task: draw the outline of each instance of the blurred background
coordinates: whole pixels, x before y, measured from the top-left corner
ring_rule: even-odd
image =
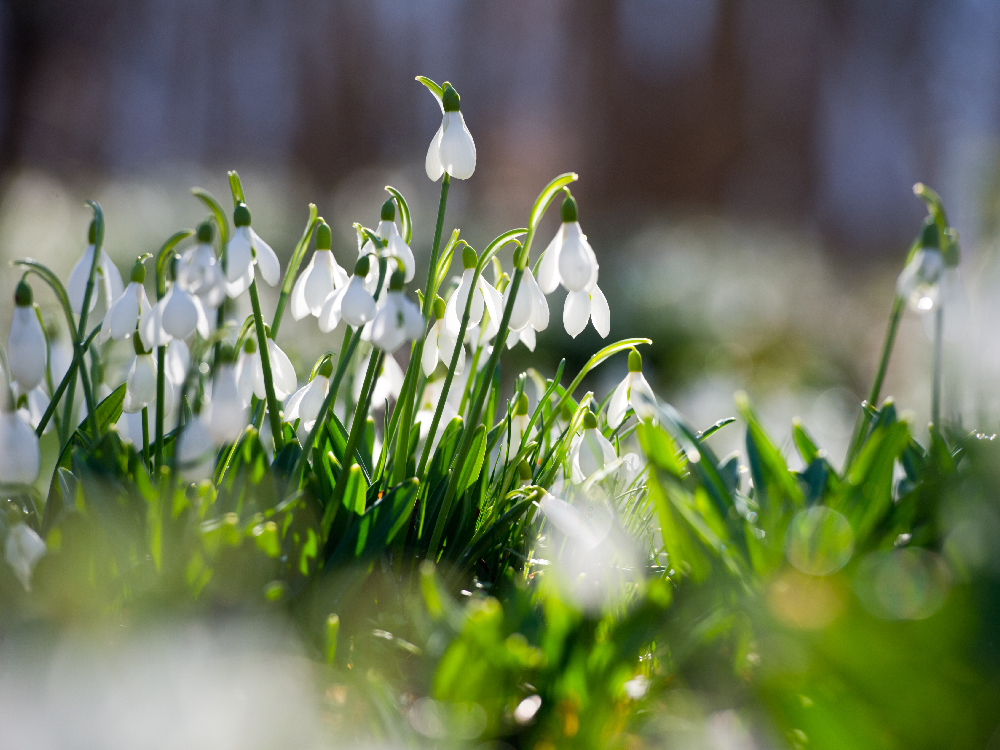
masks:
[[[896,276],[925,211],[910,189],[920,179],[939,190],[962,237],[964,279],[973,305],[966,336],[949,350],[947,408],[973,427],[992,420],[1000,360],[996,328],[1000,277],[995,269],[1000,91],[1000,4],[983,0],[657,0],[359,1],[101,0],[84,4],[57,0],[8,0],[0,6],[0,251],[5,259],[34,255],[66,274],[82,251],[89,217],[82,200],[99,199],[108,217],[106,247],[123,270],[178,228],[201,221],[203,209],[187,192],[197,184],[227,200],[226,169],[240,170],[257,230],[287,259],[313,201],[339,234],[335,251],[345,266],[354,259],[353,220],[374,226],[387,182],[403,190],[416,217],[414,250],[420,264],[428,255],[439,188],[424,176],[423,158],[441,114],[414,74],[454,83],[480,156],[475,176],[452,187],[446,223],[479,249],[504,228],[521,225],[539,188],[561,171],[577,170],[582,223],[602,262],[600,282],[612,305],[612,337],[651,336],[646,375],[701,429],[733,412],[732,392],[745,387],[778,437],[787,436],[790,417],[800,415],[838,462],[877,359]],[[926,423],[930,347],[920,320],[907,314],[885,391]],[[592,328],[572,341],[560,327],[562,297],[549,298],[554,320],[530,363],[549,374],[563,354],[578,367],[601,343]],[[310,320],[282,327],[282,345],[302,364],[329,347]],[[602,395],[621,378],[625,361],[607,364],[590,385]],[[738,432],[715,436],[722,449],[739,447]],[[557,226],[552,216],[539,237],[539,251]],[[2,292],[11,291],[17,276],[6,273]]]

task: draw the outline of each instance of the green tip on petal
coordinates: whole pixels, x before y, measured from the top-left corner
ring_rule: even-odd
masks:
[[[142,259],[138,259],[133,266],[131,273],[131,281],[139,284],[143,284],[145,280],[146,272]]]
[[[443,108],[445,112],[456,112],[460,110],[460,97],[458,93],[451,84],[446,82],[443,87],[442,98]]]
[[[639,352],[634,348],[632,348],[629,353],[628,358],[628,364],[629,372],[637,373],[642,371],[642,358]]]
[[[88,233],[88,243],[92,245],[96,243],[97,233],[97,223],[95,219],[90,222]]]
[[[381,213],[380,217],[382,221],[395,221],[395,205],[393,199],[389,197],[383,204],[381,208]]]
[[[316,232],[316,250],[330,250],[332,247],[332,232],[330,227],[325,221],[321,221],[318,226]]]
[[[390,283],[389,287],[390,291],[400,291],[404,289],[405,281],[405,276],[403,272],[399,270],[393,272],[390,278]]]
[[[561,219],[563,223],[578,221],[578,213],[577,204],[574,198],[569,194],[564,200],[561,207]]]
[[[584,429],[596,429],[598,425],[597,419],[595,414],[589,410],[584,414],[583,425]]]
[[[937,224],[932,216],[928,216],[925,220],[923,228],[920,237],[920,247],[927,249],[940,249],[940,235]]]
[[[251,223],[251,214],[249,209],[245,203],[240,203],[235,207],[233,220],[236,227],[249,226]]]
[[[30,306],[33,301],[33,291],[29,284],[22,280],[17,285],[14,296],[15,304],[19,307],[23,307]]]
[[[444,318],[446,307],[445,301],[439,296],[437,296],[434,301],[432,309],[433,314],[436,319],[440,320]]]
[[[528,414],[529,408],[529,404],[527,396],[522,392],[518,400],[514,415],[520,416],[524,416]]]
[[[324,361],[319,370],[318,373],[321,376],[329,379],[332,375],[333,371],[332,358],[327,357]]]
[[[478,263],[478,256],[475,250],[466,244],[462,251],[462,261],[465,269],[471,269],[476,267]]]
[[[518,465],[518,476],[521,481],[531,481],[532,477],[531,465],[523,458]]]
[[[140,337],[136,331],[132,336],[133,343],[135,354],[138,356],[148,354],[148,352],[144,347]]]
[[[370,270],[370,263],[369,256],[365,255],[358,259],[355,265],[354,272],[356,276],[364,277],[367,276]]]
[[[212,241],[214,233],[213,226],[210,221],[206,220],[199,225],[197,231],[197,241],[200,243],[209,243]]]

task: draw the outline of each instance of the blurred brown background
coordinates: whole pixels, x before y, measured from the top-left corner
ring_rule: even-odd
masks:
[[[992,255],[996,140],[1000,123],[1000,3],[988,0],[503,0],[237,2],[232,0],[7,0],[0,14],[0,164],[7,188],[0,217],[5,256],[50,254],[69,269],[86,219],[78,199],[96,194],[110,214],[108,247],[122,266],[175,227],[198,221],[200,209],[182,190],[197,181],[225,196],[225,169],[243,173],[255,216],[287,257],[311,199],[343,231],[355,220],[372,223],[387,179],[409,192],[418,220],[414,251],[426,258],[437,189],[422,174],[423,155],[441,115],[415,74],[454,82],[480,154],[477,173],[452,194],[447,224],[461,224],[475,245],[510,225],[521,224],[536,192],[555,173],[578,171],[582,221],[602,259],[601,284],[612,301],[613,336],[649,334],[658,341],[651,362],[661,389],[703,419],[725,410],[733,387],[746,386],[756,398],[776,400],[775,421],[816,408],[845,412],[871,376],[898,267],[924,213],[910,186],[921,179],[941,191],[964,240],[967,282],[975,299]],[[918,322],[908,321],[890,384],[924,410],[925,343]],[[559,329],[562,300],[555,297],[544,362],[565,351],[581,361],[599,342],[591,330],[572,343]],[[993,372],[980,361],[965,377],[974,412],[990,399],[975,388]],[[976,332],[967,348],[992,353]],[[51,208],[65,197],[64,214]]]

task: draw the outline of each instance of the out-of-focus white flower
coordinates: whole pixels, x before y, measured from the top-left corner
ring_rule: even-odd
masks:
[[[377,313],[371,324],[370,337],[375,346],[389,353],[393,352],[406,341],[418,339],[424,333],[424,320],[418,305],[407,297],[403,289],[403,274],[397,270],[393,275],[384,305]]]
[[[140,341],[134,338],[136,355],[129,368],[126,381],[126,391],[123,403],[123,411],[130,413],[139,412],[155,401],[157,393],[157,364],[155,359],[149,351],[144,350]]]
[[[212,247],[213,228],[211,222],[204,222],[198,227],[197,244],[183,253],[178,262],[176,270],[176,280],[182,287],[199,298],[205,306],[215,309],[221,305],[226,295],[226,277]]]
[[[5,558],[24,588],[30,592],[31,575],[35,566],[47,551],[46,544],[36,532],[25,524],[19,523],[14,525],[9,529],[5,544]]]
[[[34,430],[15,411],[9,410],[5,404],[0,409],[0,484],[32,484],[37,480],[40,469],[40,451],[38,439]]]
[[[897,280],[897,295],[906,300],[910,307],[919,312],[927,312],[935,308],[941,300],[941,282],[945,272],[946,264],[941,249],[941,236],[936,223],[932,217],[927,217],[919,241],[919,246],[900,274]]]
[[[246,404],[239,391],[236,368],[231,360],[223,358],[216,370],[211,395],[211,401],[202,409],[207,429],[216,446],[235,441],[239,437],[247,423],[247,411]]]
[[[444,319],[446,307],[444,302],[439,296],[434,302],[433,313],[436,319],[432,325],[425,339],[421,361],[421,365],[425,376],[430,377],[436,367],[439,360],[446,366],[450,366],[457,342],[455,336],[449,334]],[[460,375],[465,369],[465,349],[463,344],[460,350],[455,372]]]
[[[612,428],[617,428],[622,422],[630,405],[634,409],[637,416],[642,420],[654,417],[653,407],[655,403],[655,398],[651,389],[642,373],[642,362],[641,355],[634,348],[629,352],[628,363],[629,371],[626,377],[616,388],[608,404],[607,419],[608,425]]]
[[[146,313],[140,316],[139,329],[144,343],[153,348],[166,345],[173,338],[185,339],[196,331],[204,338],[208,338],[211,332],[209,323],[200,299],[175,283],[162,298]]]
[[[428,177],[433,181],[438,181],[446,171],[452,178],[467,179],[473,175],[476,165],[476,149],[474,141],[466,125],[460,109],[460,98],[456,90],[446,81],[443,88],[442,97],[439,101],[443,115],[442,123],[431,142],[425,160],[425,169]]]
[[[596,416],[589,411],[584,415],[583,432],[574,439],[570,452],[571,470],[572,480],[576,483],[581,483],[594,474],[602,470],[617,459],[617,455],[613,445],[599,430]]]
[[[79,316],[82,311],[88,281],[94,258],[96,235],[96,225],[92,222],[90,230],[90,243],[72,270],[67,282],[66,289],[73,312]],[[95,285],[90,299],[90,310],[94,310],[99,295],[103,294],[106,306],[110,306],[112,302],[120,297],[124,288],[120,273],[103,248],[98,258],[94,281]]]
[[[256,339],[252,336],[248,336],[238,357],[235,369],[235,374],[237,379],[238,391],[244,407],[249,405],[254,394],[253,381],[253,364],[257,351]]]
[[[511,417],[510,431],[511,429],[509,454],[513,456],[523,447],[521,446],[531,441],[531,435],[526,432],[530,421],[529,408],[529,402],[526,394],[522,392],[515,407],[514,413]]]
[[[268,285],[274,286],[280,281],[280,264],[274,250],[258,236],[251,226],[251,214],[246,205],[242,203],[234,209],[234,234],[227,244],[226,257],[227,292],[231,298],[236,298],[249,288],[254,279],[254,264],[258,267],[262,276]]]
[[[190,351],[186,343],[180,339],[172,339],[167,346],[164,367],[166,380],[179,388],[183,385],[190,366]]]
[[[584,549],[593,549],[607,537],[612,524],[612,517],[607,508],[601,503],[587,503],[589,513],[584,513],[577,507],[549,492],[544,495],[539,506],[546,520],[560,532]]]
[[[329,388],[329,379],[332,374],[332,363],[328,360],[323,365],[315,377],[293,394],[285,404],[284,413],[284,421],[294,423],[296,419],[300,420],[298,431],[300,435],[304,436],[313,428]]]
[[[114,301],[105,316],[101,326],[100,341],[104,343],[111,339],[120,341],[127,339],[134,333],[141,316],[148,316],[151,309],[143,284],[145,276],[145,269],[141,262],[137,262],[133,270],[130,282],[120,297]],[[146,346],[152,345],[147,341]]]
[[[212,475],[216,453],[216,447],[202,415],[195,415],[191,421],[185,424],[180,432],[178,448],[177,465],[184,477],[191,482],[198,482],[207,479]]]
[[[391,354],[385,353],[380,373],[372,392],[371,403],[370,407],[373,412],[384,407],[387,400],[397,400],[404,381],[404,373]],[[360,397],[368,364],[366,358],[360,358],[355,374],[352,392],[355,404]]]
[[[327,333],[334,330],[342,318],[348,325],[355,327],[362,326],[373,320],[377,312],[377,305],[365,282],[370,267],[369,256],[364,256],[357,261],[354,274],[350,278],[347,284],[330,294],[324,303],[319,315],[319,327],[322,332]]]
[[[32,288],[22,280],[17,286],[14,297],[15,303],[7,345],[7,360],[11,378],[25,391],[29,391],[41,383],[45,375],[48,347],[46,337],[33,302]]]
[[[525,268],[511,313],[509,324],[509,330],[513,332],[519,332],[529,326],[536,332],[545,331],[549,322],[549,310],[547,301],[538,284],[530,268]],[[504,310],[509,302],[511,290],[511,284],[504,290],[503,301]]]
[[[346,272],[337,262],[332,252],[332,232],[327,222],[321,222],[316,231],[316,249],[309,263],[294,284],[291,295],[290,308],[293,318],[298,321],[308,315],[319,316],[325,301],[329,295],[347,284],[348,276]]]
[[[467,245],[463,250],[462,257],[465,269],[459,286],[449,299],[445,311],[445,321],[449,335],[456,337],[460,331],[462,318],[471,292],[472,300],[468,325],[469,329],[481,323],[485,315],[489,315],[489,321],[494,324],[494,332],[501,319],[503,310],[503,300],[499,292],[480,274],[473,289],[473,280],[478,259],[474,250]]]
[[[19,395],[17,400],[20,405],[18,409],[19,416],[36,429],[50,402],[50,398],[41,384],[23,394],[24,398],[23,403]],[[54,421],[50,419],[43,432],[47,433],[52,430]]]
[[[404,272],[406,284],[413,279],[415,272],[415,261],[412,251],[401,236],[395,225],[395,204],[391,198],[383,204],[380,221],[376,233],[383,242],[384,246],[382,253],[383,256],[395,259]]]
[[[269,336],[267,340],[269,360],[275,396],[281,402],[297,389],[297,377],[293,367],[288,357]],[[261,400],[266,399],[266,393],[263,367],[260,352],[255,350],[244,363],[241,378],[248,377],[253,393]],[[242,385],[241,390],[246,387]]]

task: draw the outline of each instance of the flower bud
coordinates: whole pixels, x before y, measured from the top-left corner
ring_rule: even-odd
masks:
[[[383,204],[381,208],[381,213],[380,217],[381,221],[395,221],[395,205],[393,199],[389,197]]]
[[[561,209],[561,219],[563,223],[574,222],[578,221],[578,213],[576,201],[571,195],[567,195],[562,204]]]
[[[462,251],[462,257],[463,267],[466,269],[471,269],[476,267],[478,263],[478,257],[476,251],[470,246],[466,244]]]
[[[392,273],[390,280],[389,291],[401,291],[404,289],[405,279],[404,272],[397,270]]]
[[[146,272],[143,261],[141,259],[137,259],[132,269],[131,274],[130,281],[139,284],[143,284],[145,280]]]
[[[583,425],[584,429],[596,429],[598,425],[597,419],[595,414],[589,410],[584,414]]]
[[[450,83],[445,82],[442,94],[442,104],[445,112],[456,112],[460,110],[460,96]]]
[[[634,348],[632,348],[629,353],[628,358],[628,366],[629,372],[642,372],[642,359],[640,353]]]
[[[518,400],[515,411],[515,416],[527,416],[529,409],[529,402],[526,394],[522,392]]]
[[[370,263],[369,256],[365,255],[358,259],[355,265],[354,272],[355,276],[362,277],[366,277],[370,270]]]
[[[213,238],[214,233],[212,224],[210,221],[206,220],[199,225],[197,231],[197,241],[200,243],[211,243]]]
[[[233,219],[235,228],[251,225],[251,214],[249,209],[245,203],[239,203],[234,210],[234,215]]]
[[[316,230],[316,250],[330,250],[332,246],[332,234],[330,226],[325,221],[321,221]]]
[[[33,301],[33,293],[31,287],[23,280],[18,283],[16,288],[14,297],[15,303],[18,307],[26,307],[31,305]]]

